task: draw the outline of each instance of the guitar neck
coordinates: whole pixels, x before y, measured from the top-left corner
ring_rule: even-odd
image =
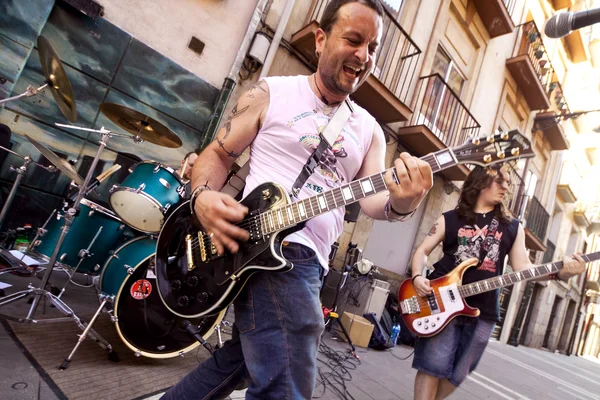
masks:
[[[557,262],[545,264],[522,271],[514,272],[459,286],[459,292],[463,298],[494,290],[505,286],[509,286],[522,281],[526,281],[557,273],[563,266],[562,260]],[[581,256],[587,262],[591,262],[600,259],[600,252],[591,253]]]
[[[260,217],[263,234],[270,234],[293,226],[334,209],[354,203],[360,200],[382,192],[388,190],[384,177],[388,171],[392,171],[395,180],[398,181],[394,167],[386,170],[341,186],[314,196],[283,206],[274,208],[261,213]],[[448,148],[424,156],[419,159],[428,162],[434,174],[435,173],[459,164],[452,149]]]

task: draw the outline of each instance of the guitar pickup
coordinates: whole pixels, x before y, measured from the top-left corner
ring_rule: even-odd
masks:
[[[439,306],[436,298],[435,293],[431,293],[430,293],[426,295],[426,299],[431,312],[431,314],[436,314],[440,312]]]
[[[193,257],[192,244],[192,236],[188,234],[185,239],[186,245],[186,253],[187,259],[188,271],[193,271],[196,267],[195,262]]]

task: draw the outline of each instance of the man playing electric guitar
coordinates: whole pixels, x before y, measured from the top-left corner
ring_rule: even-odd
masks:
[[[478,281],[502,274],[506,254],[514,271],[521,271],[532,267],[526,251],[524,230],[518,220],[510,217],[502,202],[509,188],[509,174],[505,167],[497,165],[490,168],[475,167],[465,182],[456,209],[446,212],[435,222],[427,236],[415,252],[412,261],[412,278],[414,289],[420,298],[432,292],[429,280],[444,276],[470,257],[479,259],[477,266],[466,269],[462,280],[463,284]],[[495,325],[499,318],[499,290],[493,290],[470,297],[466,301],[469,306],[478,308],[481,312],[479,317],[458,316],[450,321],[437,335],[430,337],[421,337],[417,340],[412,367],[418,370],[414,387],[414,398],[421,400],[443,399],[450,395],[453,391],[477,365],[486,347]],[[566,280],[585,271],[584,260],[578,255],[574,255],[574,259],[566,256],[563,260],[564,266],[554,278]],[[443,256],[434,266],[434,271],[427,277],[423,276],[429,253],[443,241]]]
[[[213,142],[198,157],[193,167],[191,204],[198,219],[219,254],[225,251],[235,253],[250,236],[248,231],[233,224],[243,220],[249,209],[218,190],[223,186],[228,170],[237,156],[250,146],[250,172],[246,180],[245,195],[264,182],[277,182],[289,191],[319,141],[319,134],[339,107],[369,76],[376,62],[377,49],[382,36],[383,10],[378,0],[333,0],[328,3],[316,35],[317,72],[311,76],[271,77],[259,82],[243,95]],[[194,399],[223,398],[234,389],[249,384],[247,399],[310,399],[315,384],[317,347],[324,323],[319,301],[320,280],[332,244],[342,232],[344,209],[338,208],[307,222],[305,228],[285,238],[282,255],[295,266],[288,273],[258,272],[251,277],[235,301],[235,326],[232,339],[167,393],[165,399]],[[381,128],[367,111],[354,104],[354,110],[332,147],[299,191],[298,197],[302,199],[358,178],[384,171],[385,139]],[[399,183],[393,181],[391,173],[386,175],[389,197],[384,193],[360,200],[363,212],[370,217],[393,221],[407,219],[419,205],[432,186],[431,165],[404,152],[394,164]]]

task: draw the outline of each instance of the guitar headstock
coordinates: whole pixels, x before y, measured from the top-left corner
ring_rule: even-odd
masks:
[[[521,134],[519,130],[515,129],[508,132],[503,132],[485,137],[471,138],[463,145],[452,149],[459,164],[474,164],[484,167],[521,158],[533,158],[535,155],[530,142],[526,137]]]

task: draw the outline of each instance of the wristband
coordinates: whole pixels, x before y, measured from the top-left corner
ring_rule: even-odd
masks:
[[[197,196],[202,192],[207,190],[211,190],[211,188],[207,185],[201,185],[197,187],[196,187],[192,193],[190,197],[190,208],[191,214],[194,214],[194,207]]]
[[[384,207],[384,214],[386,218],[390,222],[402,222],[408,220],[415,213],[416,209],[406,214],[397,212],[398,211],[394,210],[389,199],[388,199]]]
[[[417,274],[412,277],[412,281],[414,284],[414,279],[415,279],[420,276],[422,277],[422,274]]]

